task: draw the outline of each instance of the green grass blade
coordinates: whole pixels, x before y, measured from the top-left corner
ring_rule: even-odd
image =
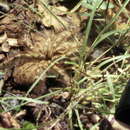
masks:
[[[128,58],[130,58],[130,54],[126,54],[128,55],[123,55],[114,57],[110,59],[104,61],[96,67],[100,68],[106,64],[111,62],[115,60],[118,60],[115,62],[118,62]]]
[[[65,56],[63,56],[57,59],[48,66],[44,72],[43,70],[43,72],[38,78],[32,85],[26,94],[26,98],[29,94],[39,82],[39,81],[43,79],[47,71],[59,61],[65,58]]]
[[[91,29],[93,21],[93,19],[95,15],[96,10],[100,3],[101,2],[95,2],[95,4],[93,8],[92,7],[92,11],[87,25],[85,32],[85,37],[83,41],[83,46],[82,44],[80,55],[82,60],[83,58],[83,60],[86,58],[84,58],[86,51],[85,52],[88,41],[89,36]],[[101,1],[103,0],[99,0]]]
[[[93,47],[96,47],[98,45],[97,42],[100,43],[98,42],[99,40],[101,35],[113,24],[121,13],[127,5],[128,4],[130,0],[126,0],[125,2],[117,13],[111,20],[108,25],[105,26],[103,30],[99,33],[97,37],[93,43]]]
[[[77,117],[78,123],[80,130],[83,130],[83,126],[79,116],[79,113],[77,109],[75,109],[75,112]]]
[[[119,32],[119,30],[115,30],[108,32],[101,35],[100,36],[98,40],[97,38],[97,41],[92,44],[92,48],[94,48],[102,41],[112,35]]]
[[[14,96],[9,96],[11,97],[4,97],[0,98],[0,100],[1,104],[4,100],[8,100],[15,99],[24,101],[33,102],[39,104],[48,104],[48,102],[46,102],[39,100],[25,97],[20,97],[16,96],[18,97]],[[1,103],[1,101],[2,101],[2,102]]]

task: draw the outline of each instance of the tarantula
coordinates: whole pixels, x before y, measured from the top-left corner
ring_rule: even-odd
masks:
[[[79,45],[73,38],[73,40],[66,36],[70,33],[66,31],[56,35],[54,32],[45,32],[49,34],[46,34],[45,37],[41,35],[38,33],[31,33],[32,41],[32,46],[30,46],[30,49],[24,52],[25,53],[21,55],[21,57],[24,56],[26,57],[22,60],[21,58],[19,62],[23,62],[16,66],[14,70],[13,75],[14,78],[17,83],[32,83],[53,61],[62,56],[70,57],[71,58],[78,50]],[[69,77],[66,72],[64,66],[64,61],[66,60],[62,60],[51,67],[49,71],[52,74],[57,74],[63,77],[64,81],[69,82]]]

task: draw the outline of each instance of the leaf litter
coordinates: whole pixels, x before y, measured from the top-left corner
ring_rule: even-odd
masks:
[[[1,97],[12,96],[12,95],[20,97],[25,96],[30,87],[51,64],[57,59],[61,57],[66,57],[51,66],[28,96],[28,98],[39,98],[43,96],[42,101],[50,102],[47,104],[38,104],[38,101],[34,102],[23,102],[18,100],[21,98],[13,99],[8,99],[5,104],[3,102],[0,108],[1,112],[0,117],[0,127],[7,128],[36,128],[40,130],[48,129],[63,130],[78,128],[77,123],[81,129],[83,124],[84,129],[90,129],[96,124],[103,121],[101,120],[106,118],[100,113],[95,111],[96,109],[91,100],[83,105],[82,101],[78,101],[77,96],[73,97],[73,94],[78,90],[73,90],[73,82],[75,82],[73,74],[76,69],[75,63],[78,63],[78,58],[80,57],[79,50],[82,44],[84,36],[84,30],[89,16],[83,16],[82,14],[90,11],[82,6],[73,12],[70,12],[70,7],[76,6],[79,2],[78,0],[69,6],[70,3],[65,0],[38,0],[7,0],[7,2],[1,2],[0,7],[2,6],[4,9],[0,15],[0,72],[2,72],[2,79],[0,79],[0,85]],[[85,72],[88,77],[87,81],[83,78],[84,83],[82,85],[82,79],[80,82],[83,89],[86,84],[92,85],[89,79],[93,79],[96,81],[103,78],[98,77],[93,66]],[[113,24],[115,29],[125,29],[129,26],[126,23],[122,24],[122,17],[126,19],[125,22],[129,19],[122,13],[119,20],[118,20]],[[94,60],[102,54],[105,50],[99,47],[85,61]],[[72,110],[71,108],[69,112],[69,121],[67,117],[66,111],[71,105],[71,101],[73,107],[73,100],[77,102],[77,108],[73,108],[76,112],[71,114]],[[114,16],[116,12],[113,8],[108,10],[108,19]],[[62,91],[56,93],[58,94],[51,95],[51,92],[59,90],[60,87]],[[98,68],[98,75],[102,76],[102,72]],[[92,34],[97,35],[97,31],[93,30]],[[104,55],[108,57],[114,52]],[[28,125],[24,125],[25,121],[29,121]],[[108,45],[104,48],[108,49],[111,45]],[[7,104],[13,105],[9,108]],[[84,72],[80,75],[84,77]],[[87,96],[82,95],[83,99]],[[67,89],[72,89],[72,92],[71,92]],[[82,73],[82,68],[80,72],[76,73]],[[45,95],[50,94],[50,97]],[[65,64],[68,62],[72,64]],[[71,125],[72,121],[74,126]],[[78,102],[81,102],[80,106]],[[74,119],[75,116],[77,120]],[[82,124],[80,124],[80,120]]]

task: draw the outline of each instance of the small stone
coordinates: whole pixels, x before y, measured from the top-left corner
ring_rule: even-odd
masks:
[[[10,99],[6,100],[6,104],[7,102],[10,106],[7,107],[7,109],[13,107],[17,106],[17,104],[18,106],[20,102],[17,98],[15,99]],[[11,94],[7,93],[5,93],[4,97],[8,97],[13,96]],[[23,95],[17,94],[14,96],[19,97]]]
[[[92,122],[94,123],[98,123],[100,120],[100,119],[99,115],[95,114],[92,114],[94,115],[90,115],[92,116],[90,117]]]
[[[87,129],[89,129],[94,125],[91,123],[87,123],[86,126]]]
[[[98,49],[94,51],[91,56],[92,56],[93,59],[97,59],[100,55],[101,56],[102,53],[103,55],[103,50],[99,49]]]
[[[3,52],[9,52],[10,51],[10,47],[7,42],[6,42],[2,44],[1,48]]]
[[[65,99],[69,98],[70,95],[69,92],[63,92],[62,94],[62,98]]]

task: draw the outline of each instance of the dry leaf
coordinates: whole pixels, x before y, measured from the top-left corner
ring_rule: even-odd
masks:
[[[5,128],[20,128],[20,125],[17,121],[11,114],[10,112],[4,112],[6,113],[1,113],[0,116],[2,120],[1,120],[0,124]]]
[[[62,16],[66,14],[68,10],[65,6],[52,6],[54,7],[50,10],[57,16]]]
[[[2,51],[5,52],[9,52],[10,51],[10,47],[7,42],[4,42],[1,47]]]
[[[7,42],[9,46],[14,47],[18,46],[18,42],[17,39],[13,38],[9,38],[5,41]]]
[[[2,61],[5,57],[5,55],[4,54],[0,54],[0,61]]]
[[[54,28],[56,32],[62,31],[67,29],[75,27],[77,29],[76,25],[77,26],[79,26],[81,21],[80,22],[80,18],[76,16],[78,15],[77,14],[73,14],[67,15],[67,13],[68,9],[66,7],[62,6],[53,6],[53,7],[49,5],[48,4],[46,9],[43,5],[42,7],[42,4],[39,4],[38,7],[39,12],[42,14],[43,18],[42,17],[42,22],[44,25],[45,26],[49,28],[51,27],[55,27]]]
[[[0,7],[2,11],[2,12],[7,13],[10,9],[9,5],[5,2],[0,2]]]
[[[27,111],[26,110],[22,110],[15,115],[15,119],[18,119],[26,115]]]
[[[5,33],[2,35],[0,35],[0,45],[4,42],[5,42],[7,38],[7,34]]]
[[[54,27],[55,30],[58,31],[58,32],[63,30],[69,26],[69,25],[64,19],[59,16],[56,16],[56,17],[51,14],[50,14],[47,12],[44,13],[45,17],[43,17],[42,22],[44,25],[44,26],[49,27]]]

